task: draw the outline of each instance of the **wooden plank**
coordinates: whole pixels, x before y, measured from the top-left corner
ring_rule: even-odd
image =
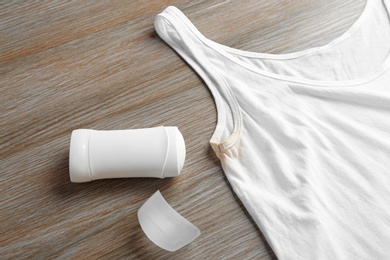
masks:
[[[153,28],[153,17],[168,5],[176,5],[189,17],[204,35],[223,44],[242,49],[261,52],[284,53],[321,45],[342,34],[358,18],[365,1],[347,0],[316,1],[312,0],[274,1],[155,1],[44,1],[14,1],[0,4],[0,147],[1,191],[0,210],[0,250],[2,259],[93,258],[187,259],[216,258],[241,259],[245,258],[270,259],[276,258],[263,236],[231,189],[218,161],[208,144],[216,123],[216,113],[212,96],[203,82],[186,63],[157,36]],[[82,184],[70,183],[68,173],[68,150],[71,131],[78,128],[110,129],[142,128],[160,125],[177,125],[185,137],[187,148],[187,159],[181,176],[173,179],[135,179],[103,180]],[[137,210],[156,190],[160,190],[169,203],[180,213],[201,229],[202,235],[189,245],[174,253],[167,252],[157,247],[143,234],[136,217]]]

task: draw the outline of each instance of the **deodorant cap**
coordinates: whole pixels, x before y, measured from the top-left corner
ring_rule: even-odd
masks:
[[[138,218],[141,228],[149,239],[158,246],[166,250],[173,252],[183,247],[191,242],[201,234],[199,229],[173,209],[167,202],[159,191],[157,191],[144,203],[138,211]]]
[[[184,165],[186,152],[185,144],[184,139],[181,133],[177,127],[165,127],[166,132],[168,137],[167,156],[165,166],[163,172],[163,177],[174,177],[179,176],[182,169]]]
[[[89,163],[89,147],[88,147],[90,135],[93,130],[85,129],[79,129],[73,131],[71,137],[70,145],[69,162],[69,166],[70,176],[71,182],[88,182],[92,180]]]
[[[87,129],[79,129],[72,132],[70,145],[69,166],[70,178],[72,182],[87,182],[98,179],[111,178],[146,177],[162,178],[179,176],[183,167],[186,153],[184,139],[177,127],[156,127],[154,128],[102,131]]]

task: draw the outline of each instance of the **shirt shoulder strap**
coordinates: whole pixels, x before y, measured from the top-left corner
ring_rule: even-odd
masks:
[[[217,125],[214,133],[210,141],[212,147],[219,157],[223,151],[232,147],[237,143],[239,134],[241,130],[241,122],[240,113],[237,102],[225,79],[218,72],[218,67],[221,62],[219,55],[213,50],[207,47],[208,39],[202,36],[198,30],[186,16],[177,7],[169,6],[155,17],[154,27],[159,36],[175,50],[203,79],[212,93],[217,109]]]

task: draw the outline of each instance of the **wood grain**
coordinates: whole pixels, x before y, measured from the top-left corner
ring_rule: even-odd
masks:
[[[168,5],[176,5],[189,17],[203,34],[215,41],[237,48],[260,52],[285,53],[322,45],[343,33],[359,17],[365,1],[350,0],[236,1],[157,1],[148,1],[5,1],[0,4],[0,168],[1,172],[0,227],[0,258],[5,259],[92,259],[96,258],[159,259],[275,259],[274,255],[263,236],[231,189],[217,159],[208,144],[216,123],[216,112],[212,97],[204,83],[185,62],[157,36],[153,28],[153,17]],[[111,129],[143,128],[160,125],[177,125],[185,137],[187,148],[187,159],[181,177],[167,179],[124,179],[102,180],[81,184],[70,183],[68,172],[68,151],[71,131],[78,128]],[[143,233],[137,221],[136,211],[156,190],[160,190],[171,206],[202,230],[201,236],[187,246],[173,253],[167,252],[154,245]]]

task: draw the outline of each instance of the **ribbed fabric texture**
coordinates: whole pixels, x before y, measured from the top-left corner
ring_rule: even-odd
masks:
[[[327,45],[295,53],[278,55],[248,52],[235,49],[214,42],[203,36],[180,10],[174,7],[169,7],[155,17],[155,28],[160,37],[187,61],[204,80],[214,97],[218,113],[218,124],[210,142],[221,162],[224,170],[234,190],[264,235],[279,259],[390,259],[390,57],[390,25],[388,9],[389,1],[369,0],[361,16],[347,32]]]

